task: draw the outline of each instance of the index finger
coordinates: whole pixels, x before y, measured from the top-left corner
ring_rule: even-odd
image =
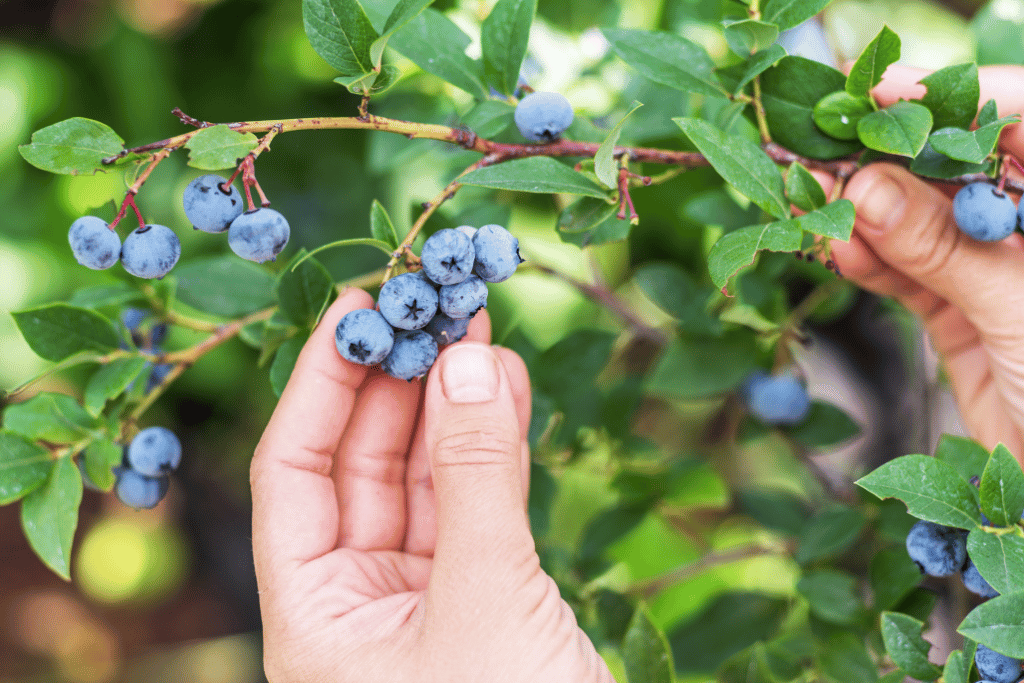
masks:
[[[324,555],[336,547],[339,527],[339,507],[332,475],[335,453],[352,411],[356,393],[370,368],[344,361],[336,351],[334,333],[338,321],[351,310],[373,307],[373,298],[364,290],[348,289],[332,304],[302,350],[286,387],[254,454],[250,474],[253,502],[253,546],[257,576],[265,580],[280,565],[299,564]]]

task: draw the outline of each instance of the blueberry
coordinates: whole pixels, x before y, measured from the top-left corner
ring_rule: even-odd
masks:
[[[441,285],[452,285],[464,281],[472,272],[474,261],[474,246],[470,237],[459,231],[452,229],[442,229],[427,239],[421,251],[421,259],[423,271],[430,280]]]
[[[962,580],[965,587],[972,592],[984,598],[993,598],[999,595],[981,575],[974,563],[968,558],[967,563],[962,572]]]
[[[182,453],[180,442],[172,431],[164,427],[154,426],[145,429],[139,432],[129,445],[126,454],[126,461],[129,467],[139,473],[148,476],[159,476],[175,469],[180,463]]]
[[[168,330],[166,323],[157,323],[150,328],[148,344],[149,350],[154,351],[162,344],[166,337]]]
[[[129,331],[135,331],[143,321],[150,314],[149,310],[129,307],[123,310],[120,316],[122,322]]]
[[[975,239],[982,241],[999,241],[1010,235],[1018,222],[1017,211],[1011,198],[1005,193],[999,193],[996,187],[986,182],[976,182],[965,186],[956,193],[953,202],[953,212],[956,223],[961,230]]]
[[[383,370],[393,377],[410,381],[426,374],[436,359],[438,352],[438,346],[433,337],[423,330],[403,331],[396,332],[392,350],[382,363]]]
[[[364,365],[370,365],[382,362],[391,351],[395,336],[392,327],[378,311],[370,309],[356,309],[344,315],[336,326],[335,335],[336,346],[340,355],[348,361]]]
[[[154,364],[147,380],[145,391],[148,393],[161,384],[174,367],[173,364]]]
[[[194,179],[186,188],[183,194],[183,206],[186,216],[196,229],[209,233],[220,233],[226,231],[233,220],[241,214],[244,208],[243,199],[238,190],[232,185],[226,185],[228,180],[218,175],[205,175]],[[225,193],[224,186],[230,191]]]
[[[115,490],[116,495],[121,502],[135,509],[149,509],[155,507],[165,496],[169,487],[169,480],[167,476],[150,477],[139,473],[129,468],[119,468],[114,469],[116,477]]]
[[[810,399],[804,386],[799,380],[789,375],[778,375],[752,382],[748,389],[747,406],[752,415],[762,423],[768,425],[792,425],[801,422],[810,410]]]
[[[69,230],[68,239],[73,253],[78,263],[94,270],[101,270],[111,267],[120,258],[121,246],[121,241],[117,233],[109,228],[108,224],[98,217],[90,216],[85,216],[74,221]]]
[[[961,530],[922,520],[914,524],[906,538],[906,545],[909,556],[924,574],[939,577],[951,576],[961,570],[967,558],[965,538],[966,533]]]
[[[975,661],[979,674],[985,679],[997,683],[1015,683],[1021,679],[1022,673],[1022,661],[999,653],[979,643],[975,656]]]
[[[378,298],[379,309],[386,321],[396,328],[404,330],[420,329],[427,325],[436,312],[438,305],[438,292],[427,282],[426,278],[417,273],[405,273],[389,280],[382,286]]]
[[[438,345],[453,343],[462,339],[466,335],[471,318],[465,318],[455,319],[441,313],[438,313],[423,330],[430,334]]]
[[[244,259],[260,263],[275,259],[284,248],[290,238],[290,227],[283,215],[272,209],[261,207],[241,214],[230,224],[228,237],[229,245],[234,252]]]
[[[181,246],[177,235],[166,226],[153,224],[137,228],[126,237],[121,249],[121,261],[125,270],[136,277],[151,279],[164,277],[175,265],[181,254]]]
[[[519,264],[523,262],[518,250],[519,242],[510,232],[501,226],[492,224],[483,226],[477,230],[472,240],[475,252],[475,258],[474,273],[485,281],[494,283],[501,282],[512,276]]]
[[[441,288],[439,296],[439,307],[442,313],[451,318],[460,319],[470,318],[478,311],[486,306],[488,291],[485,281],[474,275],[455,285],[446,285]]]
[[[748,375],[738,389],[739,394],[745,405],[749,405],[751,393],[754,387],[765,380],[770,379],[771,375],[759,368]]]
[[[573,122],[574,115],[572,107],[568,100],[561,94],[549,92],[534,92],[521,99],[514,112],[514,119],[517,127],[524,137],[533,141],[550,142],[556,140]]]

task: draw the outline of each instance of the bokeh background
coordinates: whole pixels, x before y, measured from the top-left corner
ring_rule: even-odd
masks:
[[[87,491],[75,542],[72,584],[63,583],[36,559],[20,531],[17,504],[0,508],[0,681],[253,683],[261,680],[260,621],[250,544],[248,460],[276,400],[264,372],[252,372],[258,353],[236,340],[204,358],[180,378],[145,420],[175,429],[186,448],[167,500],[153,511],[135,512],[108,495]],[[74,290],[120,276],[78,267],[66,244],[67,227],[86,212],[111,219],[126,187],[119,172],[82,177],[48,175],[24,163],[16,149],[37,129],[73,115],[99,119],[134,146],[182,132],[172,107],[209,122],[353,113],[358,100],[331,81],[336,74],[310,48],[303,33],[300,0],[0,0],[0,311],[67,299]],[[289,252],[367,233],[371,200],[384,203],[402,233],[422,203],[475,157],[436,143],[352,130],[282,135],[257,165],[260,182],[293,228]],[[564,91],[580,115],[580,135],[605,127],[621,91],[636,92],[643,88],[621,63],[609,58],[595,25],[677,29],[723,59],[727,50],[716,28],[719,3],[700,0],[541,0],[524,74],[535,88]],[[837,0],[821,18],[839,61],[854,57],[885,22],[903,39],[903,63],[931,68],[976,59],[981,63],[1021,63],[1024,58],[1024,1]],[[874,299],[850,290],[841,315],[819,329],[823,352],[808,361],[813,381],[839,388],[829,397],[872,426],[851,457],[861,457],[871,444],[907,437],[885,408],[903,402],[916,359],[900,369],[885,349],[917,349],[913,323]],[[433,223],[509,221],[529,257],[585,278],[595,262],[613,285],[637,259],[659,252],[686,261],[694,242],[678,229],[688,221],[678,183],[634,193],[643,220],[628,244],[605,245],[588,255],[560,241],[552,229],[558,208],[547,198],[518,196],[497,206],[480,206],[473,188],[464,189]],[[602,324],[603,313],[564,283],[526,272],[492,290],[491,311],[498,340],[514,329],[543,349],[575,328]],[[225,238],[189,230],[180,203],[181,190],[197,174],[179,153],[161,165],[138,198],[148,221],[169,225],[183,236],[183,261],[200,254],[228,252]],[[406,79],[372,106],[378,114],[455,125],[470,103],[465,95],[399,60]],[[754,561],[738,563],[654,607],[666,621],[691,615],[725,585],[785,592],[785,568]],[[610,499],[602,478],[582,470],[566,474],[546,534],[552,545],[572,546],[588,517]],[[19,338],[10,315],[0,315],[0,387],[14,387],[46,367]],[[324,252],[321,259],[338,281],[382,267],[381,254],[362,247]],[[726,491],[710,471],[696,471],[678,505],[718,506]],[[446,11],[476,41],[488,0],[438,0],[433,7]],[[658,534],[642,529],[616,546],[617,556],[635,559],[650,556]],[[636,116],[632,138],[648,144],[676,145],[678,134]],[[40,382],[38,390],[77,392],[85,375],[72,371]],[[696,550],[682,542],[678,548],[657,547],[660,563],[694,556]],[[165,346],[174,349],[194,341],[176,329]]]

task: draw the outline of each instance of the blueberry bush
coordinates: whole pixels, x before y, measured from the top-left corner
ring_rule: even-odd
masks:
[[[52,366],[6,393],[0,433],[0,504],[20,503],[23,531],[42,563],[67,580],[83,488],[112,492],[134,509],[159,505],[180,462],[204,458],[148,413],[194,363],[232,339],[243,341],[279,396],[304,343],[341,286],[363,286],[376,294],[377,309],[348,313],[334,331],[339,356],[413,382],[428,372],[441,346],[461,340],[471,317],[489,306],[498,341],[523,356],[533,380],[531,520],[542,562],[621,681],[835,681],[1017,681],[1024,677],[1024,472],[1005,446],[990,452],[968,439],[944,435],[934,453],[902,455],[869,472],[852,468],[838,484],[811,456],[851,440],[862,427],[841,409],[809,395],[799,355],[807,324],[842,315],[853,292],[831,258],[830,241],[850,239],[856,212],[841,190],[857,168],[880,159],[903,164],[924,178],[962,186],[953,204],[957,222],[975,240],[999,240],[1024,227],[1013,197],[1024,189],[1006,170],[1018,162],[1000,152],[998,134],[1020,116],[998,117],[994,101],[981,102],[976,63],[947,66],[924,78],[925,96],[881,107],[870,93],[902,51],[899,35],[884,26],[846,73],[787,51],[779,37],[827,8],[830,0],[752,0],[679,6],[716,25],[721,55],[673,30],[643,30],[611,12],[564,17],[534,0],[498,0],[478,22],[479,53],[465,30],[430,0],[301,0],[306,39],[337,77],[336,111],[267,120],[206,121],[201,111],[172,111],[185,132],[128,143],[106,123],[77,116],[41,128],[18,148],[25,162],[56,175],[123,175],[127,189],[120,204],[79,217],[68,229],[69,252],[84,268],[109,271],[109,280],[78,289],[70,298],[12,313],[25,342]],[[335,130],[373,136],[365,165],[398,179],[409,147],[430,152],[437,193],[407,222],[375,197],[359,208],[364,234],[319,244],[294,244],[312,216],[270,208],[275,189],[257,181],[257,168],[274,167],[271,142]],[[562,93],[532,91],[528,52],[538,10],[548,22],[591,35],[609,48],[591,69],[624,77],[603,114],[577,111]],[[508,316],[509,301],[530,278],[570,288],[591,303],[582,320],[548,341]],[[147,222],[146,183],[162,164],[184,156],[199,173],[177,198],[191,227]],[[971,590],[973,608],[952,625],[964,642],[940,666],[923,634],[941,585]],[[87,368],[83,383],[68,393],[34,391],[40,380],[71,368]],[[199,238],[225,240],[219,255],[188,259],[182,245]],[[518,233],[526,216],[557,236],[558,250]],[[336,279],[325,263],[350,252],[358,275]],[[587,275],[558,261],[563,246],[581,254]],[[192,343],[164,348],[167,331],[185,331]],[[339,188],[360,169],[335,169]],[[772,475],[749,476],[751,470],[786,474],[796,490]],[[767,575],[753,590],[741,572]],[[835,180],[828,195],[814,175]]]

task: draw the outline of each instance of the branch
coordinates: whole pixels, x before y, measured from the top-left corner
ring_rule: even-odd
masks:
[[[770,550],[760,546],[750,546],[710,553],[693,563],[678,568],[656,577],[636,582],[625,590],[626,594],[636,597],[649,598],[676,584],[698,575],[710,568],[727,564],[740,560],[769,555],[779,555],[778,551]]]

